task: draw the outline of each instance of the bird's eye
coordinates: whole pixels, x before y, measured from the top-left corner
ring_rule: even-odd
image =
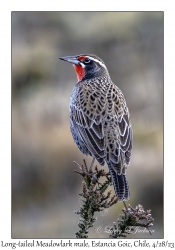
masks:
[[[90,59],[88,57],[84,59],[84,63],[86,64],[90,63]]]

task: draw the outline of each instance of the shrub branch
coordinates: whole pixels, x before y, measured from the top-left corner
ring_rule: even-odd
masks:
[[[75,233],[76,238],[88,238],[89,229],[94,226],[96,220],[95,216],[95,212],[100,212],[112,206],[118,202],[116,195],[111,196],[111,191],[106,192],[108,188],[112,183],[110,173],[105,171],[103,168],[99,170],[96,165],[94,172],[90,171],[87,166],[85,159],[81,167],[78,163],[74,162],[78,167],[78,170],[73,171],[82,177],[82,193],[78,194],[83,198],[82,200],[83,204],[81,205],[79,211],[74,212],[79,216],[79,231]],[[139,204],[134,208],[130,205],[126,206],[125,204],[124,208],[122,209],[122,213],[117,221],[113,223],[113,226],[108,228],[110,233],[108,238],[114,238],[125,237],[133,231],[135,227],[143,227],[147,229],[151,233],[150,228],[153,224],[153,219],[151,214],[151,210],[144,211],[143,206]]]

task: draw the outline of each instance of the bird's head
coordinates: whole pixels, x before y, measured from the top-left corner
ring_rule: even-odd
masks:
[[[59,59],[72,63],[75,69],[77,75],[78,81],[87,80],[85,79],[90,79],[101,76],[104,74],[107,74],[108,76],[108,72],[106,67],[102,59],[101,59],[95,55],[89,54],[80,54],[82,55],[70,56],[62,57]]]

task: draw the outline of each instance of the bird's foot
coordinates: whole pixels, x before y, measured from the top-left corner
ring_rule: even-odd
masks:
[[[128,211],[128,208],[125,202],[126,201],[123,201],[124,205],[126,211]]]
[[[94,159],[91,164],[89,168],[88,168],[85,159],[84,161],[84,165],[81,166],[80,164],[75,161],[74,162],[75,165],[77,165],[80,171],[76,170],[72,170],[82,176],[86,176],[84,175],[91,177],[95,179],[94,173],[92,172],[92,168],[95,158]]]
[[[92,173],[92,169],[95,159],[95,157],[93,157],[91,164],[88,170],[89,173]]]

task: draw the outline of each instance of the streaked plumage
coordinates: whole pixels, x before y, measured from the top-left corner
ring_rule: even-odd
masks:
[[[71,57],[64,57],[60,59],[73,63],[77,74],[78,80],[77,84],[74,86],[71,97],[70,104],[70,127],[73,138],[81,152],[96,158],[100,165],[104,165],[106,161],[111,174],[115,192],[119,200],[129,200],[129,189],[126,178],[125,171],[127,165],[129,165],[132,146],[132,130],[129,112],[123,95],[121,91],[111,80],[104,62],[98,56],[87,54],[89,55],[82,55]]]

